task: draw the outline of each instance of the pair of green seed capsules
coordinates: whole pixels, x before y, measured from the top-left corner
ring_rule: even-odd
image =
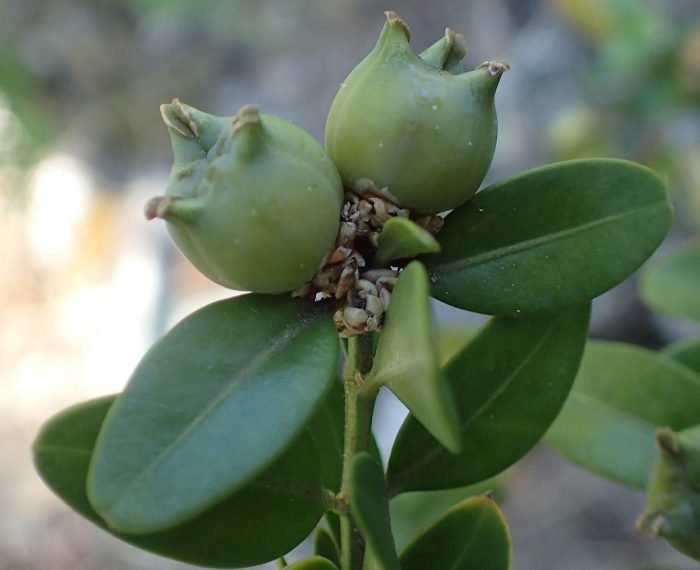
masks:
[[[463,72],[462,61],[467,51],[463,37],[448,28],[444,37],[417,56],[409,45],[410,32],[406,24],[393,12],[386,12],[387,19],[374,50],[347,76],[333,102],[325,125],[326,151],[308,133],[284,119],[260,113],[255,106],[245,106],[233,117],[213,116],[175,100],[160,109],[170,133],[175,158],[166,195],[149,201],[145,209],[147,218],[165,218],[170,235],[183,254],[206,276],[227,288],[273,294],[292,291],[310,280],[325,263],[334,246],[346,190],[360,194],[370,188],[399,207],[424,214],[438,214],[463,204],[476,192],[491,163],[498,134],[494,97],[501,75],[509,66],[498,62],[486,62],[472,71]]]

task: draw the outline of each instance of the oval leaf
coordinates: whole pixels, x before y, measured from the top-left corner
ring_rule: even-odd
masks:
[[[619,160],[587,159],[559,163],[535,169],[497,183],[477,194],[472,200],[451,213],[438,237],[443,251],[423,258],[431,276],[433,296],[456,307],[492,315],[509,316],[552,311],[560,307],[588,301],[621,282],[652,254],[668,231],[671,214],[664,185],[652,171],[634,163]]]
[[[388,500],[386,492],[386,484],[382,470],[369,453],[360,452],[352,460],[350,472],[349,500],[353,519],[361,531],[366,544],[376,562],[381,570],[400,570],[396,549],[391,531]]]
[[[455,454],[461,447],[457,415],[449,389],[440,368],[431,323],[427,276],[423,267],[419,262],[412,262],[404,270],[396,283],[386,317],[385,327],[380,337],[369,382],[385,385],[406,405],[411,412],[440,443]]]
[[[330,318],[315,306],[288,298],[257,295],[249,295],[211,304],[183,320],[152,347],[139,364],[126,389],[110,411],[99,437],[88,477],[88,497],[95,508],[114,530],[138,534],[155,532],[188,520],[247,483],[276,459],[301,432],[330,387],[337,370],[338,339]]]
[[[390,513],[393,533],[396,545],[399,551],[416,538],[423,529],[436,520],[450,507],[470,497],[498,492],[502,485],[501,476],[474,485],[446,490],[403,493],[393,498],[390,502]]]
[[[700,320],[700,245],[694,244],[659,259],[643,273],[640,288],[642,298],[655,310],[675,316],[690,319]]]
[[[378,247],[375,257],[375,265],[379,267],[385,266],[391,261],[404,258],[412,258],[420,254],[440,251],[440,245],[433,235],[425,229],[408,219],[400,217],[393,217],[388,220],[383,227],[378,240]]]
[[[700,337],[676,342],[666,347],[663,351],[664,354],[676,361],[681,363],[700,375]]]
[[[573,463],[600,475],[631,486],[645,488],[657,454],[653,435],[656,427],[669,427],[676,430],[700,423],[700,375],[662,355],[640,347],[619,343],[591,341],[586,348],[579,373],[570,396],[560,415],[546,436],[547,442]]]
[[[479,497],[469,499],[451,508],[438,520],[428,528],[402,552],[400,559],[402,570],[423,570],[427,568],[448,568],[452,570],[508,570],[510,563],[510,537],[506,522],[501,512],[492,500],[487,497]]]
[[[589,309],[579,308],[550,317],[537,319],[492,319],[447,366],[446,372],[457,403],[463,444],[463,449],[459,455],[451,455],[431,437],[410,414],[400,429],[389,460],[388,473],[391,494],[412,490],[436,490],[463,486],[482,481],[497,474],[519,459],[533,447],[545,433],[564,403],[577,371],[586,337]]]
[[[236,493],[188,522],[168,530],[148,535],[126,535],[112,531],[89,503],[85,490],[88,468],[97,435],[114,397],[107,397],[74,406],[55,416],[45,423],[33,446],[34,459],[38,472],[50,488],[71,507],[89,520],[121,539],[137,547],[171,558],[193,564],[222,568],[245,567],[275,559],[293,548],[306,537],[322,514],[320,465],[309,436],[304,434],[268,469]]]

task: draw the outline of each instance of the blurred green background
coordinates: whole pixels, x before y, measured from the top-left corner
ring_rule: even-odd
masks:
[[[412,44],[418,52],[442,35],[445,25],[465,34],[470,48],[467,65],[474,67],[486,59],[503,59],[513,66],[498,88],[499,142],[488,182],[550,161],[587,156],[613,156],[634,159],[655,168],[669,184],[677,215],[669,245],[700,234],[700,3],[696,0],[410,0],[389,5],[372,0],[199,0],[6,0],[0,4],[0,411],[0,570],[146,570],[186,568],[125,546],[78,518],[49,493],[30,468],[29,445],[42,419],[77,400],[120,390],[146,348],[173,321],[210,300],[231,295],[198,275],[171,246],[161,224],[144,220],[141,207],[147,198],[164,192],[170,157],[169,141],[157,107],[175,97],[211,112],[230,115],[247,102],[292,120],[321,140],[326,112],[341,81],[374,44],[386,9],[393,9],[412,26]],[[693,568],[661,541],[651,543],[633,534],[633,520],[641,510],[644,496],[578,471],[545,448],[539,448],[510,472],[503,483],[502,502],[512,528],[515,570]],[[632,281],[596,302],[592,333],[658,347],[683,332],[685,325],[650,315],[637,300]],[[381,402],[378,423],[386,448],[403,412],[388,400]],[[474,326],[478,319],[435,308],[449,343],[464,333],[456,328],[466,319]]]

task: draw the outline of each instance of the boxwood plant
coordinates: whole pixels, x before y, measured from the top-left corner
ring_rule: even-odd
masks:
[[[518,174],[475,193],[488,169],[496,142],[495,90],[508,64],[492,60],[464,73],[465,40],[451,30],[418,56],[410,49],[408,26],[390,11],[376,47],[343,82],[328,116],[325,150],[299,127],[247,105],[233,117],[215,117],[175,100],[161,108],[176,154],[167,192],[146,204],[146,217],[163,219],[175,243],[197,268],[219,284],[252,292],[203,307],[177,324],[145,354],[122,393],[75,405],[47,421],[33,445],[36,466],[43,479],[68,505],[121,540],[160,555],[206,567],[244,567],[276,560],[280,566],[299,569],[504,569],[510,567],[509,531],[491,495],[477,495],[453,505],[398,550],[392,533],[389,501],[407,491],[448,489],[483,482],[520,460],[545,434],[566,401],[585,348],[590,300],[624,280],[652,254],[669,229],[670,210],[664,185],[649,169],[623,160],[593,159],[553,164]],[[462,309],[494,316],[446,365],[440,366],[431,323],[430,296]],[[410,410],[384,467],[371,432],[374,402],[382,387],[394,393]],[[686,370],[669,363],[680,381],[699,394],[678,404],[678,421],[671,426],[682,429],[700,414],[700,387]],[[597,459],[618,478],[644,482],[624,455]],[[288,565],[283,556],[313,532],[316,556]],[[560,429],[577,444],[575,451],[592,462],[599,449],[592,436]],[[583,367],[595,367],[609,348],[595,346]]]

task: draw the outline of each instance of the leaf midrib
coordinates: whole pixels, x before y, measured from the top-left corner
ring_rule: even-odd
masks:
[[[112,508],[116,505],[136,487],[138,483],[154,471],[201,425],[211,416],[236,389],[242,382],[258,369],[265,365],[274,355],[284,349],[302,332],[314,323],[315,319],[302,319],[299,324],[291,328],[286,327],[268,342],[268,346],[249,361],[248,365],[240,370],[224,385],[225,387],[194,419],[190,421],[175,439],[144,469],[135,477],[130,480],[129,484],[107,504]]]
[[[471,545],[474,541],[480,528],[482,526],[486,513],[485,509],[480,509],[480,514],[473,528],[473,531],[471,535],[464,545],[459,554],[452,565],[451,565],[449,570],[458,570],[464,567],[460,564],[465,560]]]
[[[506,378],[481,406],[460,423],[460,433],[463,434],[470,425],[477,421],[516,379],[520,373],[532,360],[542,347],[549,339],[558,322],[556,321],[550,324],[547,331],[543,334],[541,339],[536,343],[523,360]],[[425,463],[433,460],[443,449],[440,445],[435,445],[420,459],[412,464],[410,468],[402,472],[400,479],[404,479],[411,473],[421,468]]]
[[[605,217],[569,228],[513,244],[499,247],[471,257],[462,258],[430,266],[432,270],[443,273],[462,271],[494,260],[501,259],[563,239],[571,237],[594,228],[620,220],[647,210],[663,207],[659,202]]]

